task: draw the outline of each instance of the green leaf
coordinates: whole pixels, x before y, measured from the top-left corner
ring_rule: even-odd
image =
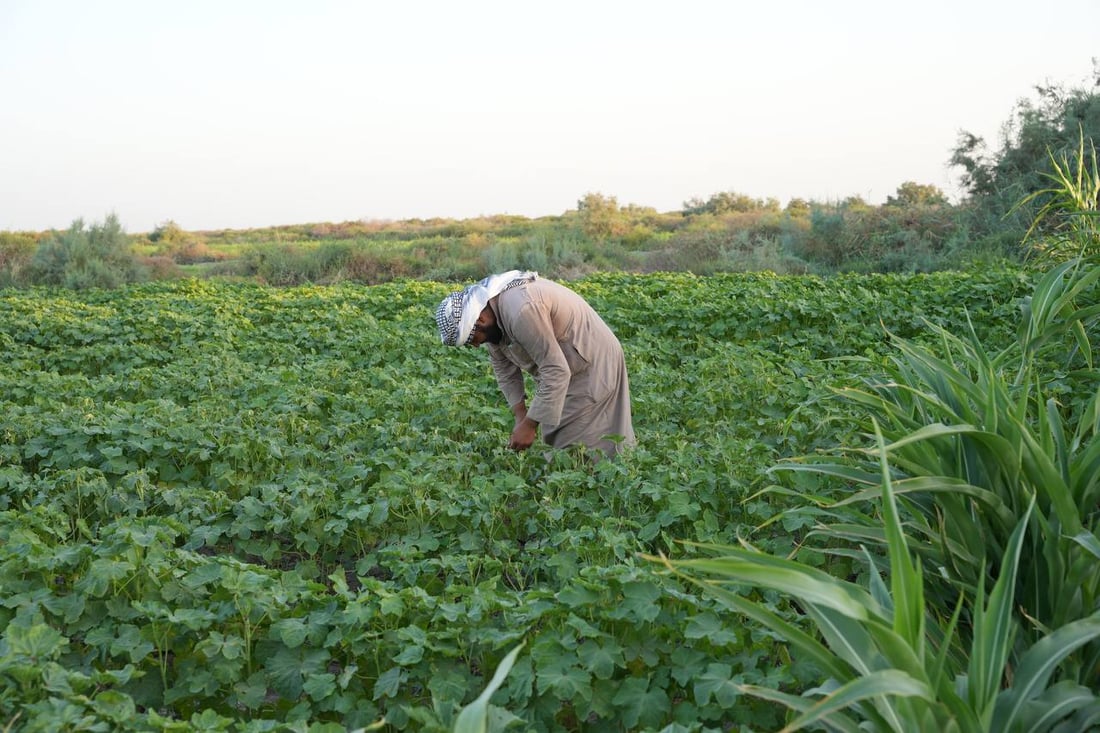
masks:
[[[699,543],[699,547],[723,553],[720,557],[676,561],[676,567],[694,570],[707,575],[724,577],[751,585],[769,588],[798,598],[806,602],[829,607],[857,619],[863,620],[881,614],[881,610],[865,590],[853,584],[841,581],[822,571],[791,560],[774,557],[758,551]]]
[[[241,705],[250,710],[257,710],[265,701],[268,690],[266,676],[261,672],[255,672],[246,679],[238,681],[233,684],[233,691]]]
[[[1012,686],[998,695],[992,721],[992,730],[1008,730],[1016,724],[1026,703],[1040,694],[1044,689],[1048,680],[1063,660],[1074,651],[1100,636],[1100,610],[1088,617],[1069,623],[1044,637],[1029,648],[1022,656],[1016,668]]]
[[[316,701],[320,701],[336,692],[336,676],[330,673],[316,673],[307,675],[306,679],[303,685],[303,691],[312,699]]]
[[[309,629],[302,619],[294,618],[280,620],[271,625],[271,631],[274,636],[279,639],[289,648],[296,648],[302,645],[308,636]]]
[[[136,715],[136,706],[133,699],[124,693],[112,690],[106,690],[95,696],[93,706],[96,712],[109,720],[119,723],[128,724],[132,722]]]
[[[577,656],[583,666],[598,679],[610,679],[614,674],[616,669],[622,667],[624,663],[622,647],[613,638],[600,642],[589,639],[580,644],[577,650]]]
[[[24,623],[14,622],[9,624],[4,636],[8,643],[11,652],[15,655],[42,661],[56,657],[69,642],[61,633],[44,623]]]
[[[417,664],[423,659],[424,653],[424,647],[413,645],[404,647],[392,660],[397,664],[403,666],[409,666]]]
[[[599,601],[603,593],[577,582],[573,582],[558,591],[556,598],[561,602],[573,608],[580,606],[590,605]]]
[[[661,597],[661,590],[653,583],[645,581],[643,582],[628,582],[623,584],[622,591],[623,597],[617,608],[612,609],[610,614],[612,618],[620,618],[629,619],[639,622],[651,622],[659,615],[660,609],[656,602]]]
[[[672,707],[665,691],[656,685],[652,686],[647,678],[629,677],[621,682],[618,690],[611,701],[621,710],[621,720],[628,730],[643,727],[654,727],[660,723]]]
[[[899,670],[889,669],[870,673],[852,680],[833,691],[793,720],[783,729],[783,733],[796,730],[816,722],[828,720],[830,715],[851,707],[863,700],[883,697],[886,707],[890,704],[888,700],[895,697],[917,697],[934,704],[935,696],[925,683],[915,679]],[[900,719],[900,711],[894,711],[894,717]]]
[[[1085,549],[1096,558],[1100,561],[1100,541],[1093,532],[1083,531],[1069,538],[1074,542]]]
[[[140,630],[132,624],[123,624],[118,627],[117,636],[110,645],[111,654],[127,654],[132,662],[139,662],[154,651],[154,645],[143,638]]]
[[[489,709],[489,701],[492,696],[505,680],[524,644],[520,643],[510,651],[498,665],[494,674],[488,685],[475,700],[461,710],[455,720],[452,733],[487,733],[488,729]]]
[[[742,693],[751,695],[762,699],[780,703],[795,711],[807,711],[812,709],[816,703],[813,699],[794,695],[755,685],[738,685],[739,689]],[[820,721],[844,733],[860,733],[861,727],[851,718],[839,710],[823,714]]]
[[[1000,574],[990,594],[988,604],[984,604],[984,575],[975,602],[976,606],[973,641],[968,679],[968,698],[982,722],[989,721],[1011,649],[1016,629],[1015,620],[1012,616],[1020,554],[1028,523],[1034,504],[1033,499],[1010,539],[1001,566]]]
[[[407,676],[407,672],[401,666],[396,666],[391,668],[379,676],[373,688],[372,699],[377,700],[383,697],[393,698],[396,697]]]
[[[684,561],[670,561],[663,557],[642,556],[649,560],[663,564],[683,579],[696,585],[709,594],[714,596],[727,606],[747,616],[787,641],[794,648],[835,678],[846,679],[852,675],[852,668],[812,636],[772,611],[731,591],[716,584],[700,580],[680,570]]]
[[[882,483],[884,523],[891,570],[891,588],[894,607],[893,630],[907,643],[918,659],[923,659],[924,631],[924,608],[923,582],[919,566],[912,561],[892,490],[886,448],[877,420],[873,420],[876,440],[879,448],[879,458]]]
[[[591,679],[592,675],[589,670],[582,668],[568,658],[560,658],[549,662],[544,662],[536,666],[536,685],[539,692],[550,692],[562,701],[571,700],[578,696],[586,699],[591,693]]]
[[[1056,724],[1080,711],[1095,708],[1100,704],[1096,692],[1084,686],[1069,680],[1065,680],[1048,688],[1040,695],[1027,702],[1021,714],[1022,728],[1031,731],[1045,731],[1052,730]],[[1088,730],[1084,726],[1077,730]]]
[[[708,704],[712,695],[719,706],[725,708],[731,708],[740,696],[740,690],[732,672],[730,665],[715,663],[707,664],[706,669],[694,680],[693,689],[696,704],[700,706]]]
[[[688,617],[684,632],[684,636],[689,639],[706,639],[715,646],[724,646],[738,643],[738,636],[733,630],[726,626],[718,616],[710,612],[706,612]]]

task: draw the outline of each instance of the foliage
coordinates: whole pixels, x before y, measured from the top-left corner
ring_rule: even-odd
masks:
[[[1066,657],[1100,635],[1100,610],[1058,628],[1015,656],[1013,646],[1017,623],[1012,614],[1017,567],[1030,514],[1030,505],[1009,538],[998,577],[987,597],[983,581],[972,596],[961,597],[952,614],[937,616],[938,607],[925,607],[922,565],[913,561],[896,500],[882,435],[877,435],[884,535],[889,563],[890,588],[879,576],[873,559],[867,589],[795,561],[774,557],[750,547],[707,547],[716,557],[670,561],[666,557],[650,558],[720,599],[729,606],[789,641],[795,651],[815,661],[827,675],[824,683],[800,696],[752,685],[737,685],[741,692],[780,702],[799,714],[782,729],[787,732],[819,724],[836,731],[956,731],[963,733],[1015,730],[1085,730],[1095,724],[1100,697],[1090,688],[1071,681],[1056,682],[1054,673]],[[770,589],[796,598],[823,642],[728,585],[732,583]],[[959,644],[959,619],[973,624],[964,644]]]
[[[110,288],[144,279],[145,274],[130,249],[130,243],[116,215],[111,213],[100,223],[94,223],[86,227],[82,220],[76,220],[67,231],[51,233],[38,247],[27,270],[27,278],[31,283],[78,289],[95,287]]]
[[[37,247],[38,238],[35,234],[27,232],[6,232],[0,232],[0,287],[8,286],[19,283],[23,272],[29,264]]]
[[[148,237],[151,242],[168,244],[182,242],[188,238],[188,234],[174,220],[168,220],[158,225]]]
[[[510,651],[501,662],[488,685],[476,699],[460,711],[454,722],[453,729],[454,733],[485,733],[489,730],[490,718],[491,713],[495,712],[500,713],[490,705],[490,698],[501,686],[514,664],[517,657],[524,645],[520,644]]]
[[[490,701],[490,720],[533,731],[777,729],[781,709],[740,693],[737,684],[786,689],[814,684],[818,671],[767,632],[722,625],[720,602],[699,591],[669,591],[638,553],[670,552],[675,538],[728,544],[757,524],[756,545],[778,554],[790,553],[812,527],[785,496],[758,496],[775,461],[852,438],[826,387],[863,376],[863,366],[834,358],[855,353],[885,356],[881,325],[918,342],[928,337],[927,321],[958,329],[972,313],[984,338],[1007,343],[1018,299],[1031,285],[1026,272],[992,269],[976,273],[785,278],[772,275],[596,274],[572,283],[620,335],[627,353],[640,446],[618,462],[593,464],[573,452],[513,454],[503,448],[511,420],[480,352],[441,349],[429,315],[452,284],[424,282],[287,288],[193,280],[84,291],[8,290],[0,293],[0,411],[0,720],[13,731],[96,727],[114,730],[445,730],[480,695],[520,639],[526,644]],[[755,599],[794,625],[800,619],[774,594]]]
[[[1100,176],[1095,145],[1090,138],[1086,150],[1086,141],[1082,131],[1077,152],[1073,159],[1064,154],[1058,161],[1051,152],[1052,173],[1048,175],[1051,184],[1027,197],[1019,204],[1024,207],[1033,200],[1042,198],[1044,203],[1036,214],[1035,220],[1027,232],[1028,237],[1045,223],[1048,233],[1036,249],[1042,257],[1058,261],[1073,257],[1094,258],[1100,253]]]
[[[937,187],[930,185],[923,185],[912,181],[908,181],[901,184],[896,190],[896,194],[887,197],[886,206],[901,207],[936,206],[942,206],[948,204],[947,196]]]
[[[621,211],[616,197],[590,192],[577,202],[577,218],[585,235],[596,240],[600,240],[623,235],[629,226]]]
[[[838,394],[865,412],[860,424],[865,433],[879,424],[889,443],[886,449],[901,500],[909,512],[907,526],[935,590],[930,594],[940,609],[950,607],[959,596],[970,598],[998,572],[997,557],[1005,550],[1025,508],[1035,503],[1025,552],[1015,579],[1015,594],[1027,641],[1034,644],[1050,631],[1087,616],[1100,605],[1100,577],[1094,572],[1100,549],[1095,508],[1100,498],[1100,437],[1097,420],[1100,409],[1100,374],[1093,362],[1092,335],[1100,318],[1100,268],[1071,260],[1043,274],[1030,297],[1023,302],[1017,338],[1002,349],[990,352],[970,329],[964,337],[937,326],[938,349],[895,338],[897,350],[882,374],[860,388],[843,388]],[[853,509],[878,489],[870,451],[856,448],[837,463],[815,456],[789,468],[842,478],[852,486],[870,487],[829,505],[828,515],[840,517],[819,530],[827,537],[881,545],[876,518]],[[1073,659],[1068,675],[1087,682],[1100,675],[1100,648],[1089,648]]]
[[[1100,674],[1100,526],[1100,373],[1093,361],[1093,336],[1100,318],[1100,269],[1093,260],[1070,260],[1040,275],[1030,296],[1022,302],[1016,340],[991,351],[969,321],[965,331],[934,325],[938,346],[893,338],[896,354],[863,387],[838,390],[856,413],[862,435],[873,437],[874,446],[808,456],[785,468],[821,479],[806,487],[815,506],[802,514],[820,522],[812,534],[826,541],[814,549],[867,564],[868,590],[794,559],[781,559],[752,548],[706,547],[721,557],[672,561],[651,557],[791,643],[823,669],[827,682],[798,696],[748,685],[739,690],[784,703],[799,714],[784,731],[821,723],[831,730],[1080,731],[1100,726],[1100,699],[1095,690]],[[823,642],[726,584],[732,582],[791,595],[818,629]],[[1078,213],[1080,179],[1061,178],[1069,212]],[[879,577],[880,567],[889,569],[890,591]]]
[[[795,250],[796,254],[807,261],[820,262],[833,269],[859,271],[894,272],[898,271],[917,272],[943,269],[953,256],[951,245],[959,239],[958,218],[950,206],[938,200],[935,187],[922,187],[910,182],[899,187],[896,197],[891,197],[886,205],[872,208],[861,201],[848,200],[831,206],[816,206],[811,211],[811,229]]]
[[[855,196],[834,204],[793,199],[782,211],[778,203],[728,191],[685,204],[682,211],[659,213],[652,208],[619,204],[615,198],[591,192],[577,202],[577,209],[546,217],[495,216],[464,220],[447,219],[318,223],[245,230],[185,231],[171,219],[160,224],[150,233],[130,236],[130,248],[156,279],[187,277],[248,278],[275,285],[329,284],[350,281],[373,285],[403,279],[447,281],[480,279],[487,272],[522,266],[559,279],[573,279],[592,272],[620,271],[631,272],[678,271],[706,274],[720,272],[770,270],[780,274],[833,273],[838,271],[923,272],[956,268],[973,260],[975,248],[967,223],[971,211],[940,202],[937,188],[905,181],[884,206],[872,206]],[[53,245],[39,248],[36,282],[59,284],[67,250]],[[95,278],[72,276],[74,287]],[[81,236],[54,232],[48,238]],[[28,284],[25,277],[11,284]]]
[[[746,213],[764,211],[778,212],[780,208],[779,202],[772,197],[766,200],[754,198],[747,195],[731,191],[712,194],[706,201],[696,198],[684,203],[683,210],[686,215],[696,215],[707,214],[718,215],[730,213]]]
[[[1046,201],[1045,195],[1035,195],[1046,188],[1045,178],[1053,173],[1050,163],[1071,155],[1077,149],[1080,136],[1093,140],[1100,139],[1100,99],[1094,83],[1086,86],[1070,88],[1047,84],[1035,86],[1035,99],[1021,99],[1015,107],[1012,118],[1004,124],[996,149],[992,149],[982,137],[965,131],[960,134],[950,161],[952,166],[961,169],[960,179],[968,198],[965,213],[969,219],[968,228],[975,239],[1004,235],[1009,241],[1019,242]],[[1093,70],[1093,81],[1100,78],[1100,65]],[[1029,202],[1024,206],[1017,206],[1024,198]]]

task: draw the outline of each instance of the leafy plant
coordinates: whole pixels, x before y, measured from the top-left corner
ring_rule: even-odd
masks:
[[[511,650],[499,664],[492,678],[486,687],[476,699],[460,711],[455,720],[452,733],[487,733],[490,729],[490,717],[496,710],[490,703],[491,697],[503,683],[515,662],[516,658],[523,647],[522,643]]]
[[[813,682],[817,671],[772,634],[723,625],[720,602],[691,588],[668,594],[641,553],[667,552],[676,539],[728,545],[742,529],[775,515],[784,523],[753,537],[767,551],[786,553],[811,527],[790,496],[757,495],[777,459],[852,438],[825,386],[868,376],[870,366],[832,358],[858,352],[880,360],[888,348],[877,322],[920,341],[926,319],[959,330],[970,311],[981,334],[1007,339],[1028,272],[991,269],[983,272],[837,277],[601,273],[572,284],[603,313],[626,347],[642,445],[623,461],[594,464],[570,452],[514,454],[501,445],[511,420],[481,354],[441,351],[428,314],[453,284],[415,282],[280,289],[243,282],[187,281],[136,284],[110,290],[4,290],[0,298],[0,580],[0,627],[58,640],[47,649],[67,678],[18,657],[0,676],[0,727],[35,720],[39,730],[65,729],[76,714],[105,729],[275,731],[377,729],[446,733],[460,710],[481,695],[509,649],[527,643],[491,699],[514,728],[533,731],[778,729],[783,708],[739,691],[739,684],[788,689]],[[850,560],[817,555],[817,565],[852,567]],[[774,604],[774,612],[795,624],[791,609]]]
[[[79,289],[98,287],[113,288],[125,283],[143,280],[144,273],[130,249],[130,244],[116,214],[110,214],[101,222],[85,227],[83,220],[77,220],[64,232],[54,232],[39,244],[28,268],[27,277],[33,283]]]
[[[864,434],[873,436],[874,447],[842,450],[831,458],[809,457],[780,468],[820,478],[812,514],[826,522],[813,532],[828,540],[821,549],[849,559],[862,558],[868,567],[868,590],[795,560],[776,557],[752,548],[707,547],[717,558],[677,560],[651,557],[790,642],[821,668],[826,683],[800,696],[748,685],[744,691],[781,702],[799,713],[785,731],[819,723],[836,730],[1079,731],[1100,725],[1100,703],[1094,689],[1100,670],[1100,578],[1094,570],[1100,557],[1096,509],[1100,498],[1100,374],[1094,366],[1091,333],[1100,315],[1096,294],[1100,267],[1076,258],[1043,273],[1022,305],[1016,340],[990,353],[968,319],[965,335],[931,324],[940,350],[897,337],[883,377],[868,379],[864,388],[838,391],[857,412]],[[727,585],[730,581],[793,595],[824,641]],[[826,499],[832,479],[841,479],[842,489],[866,487],[839,500]],[[884,565],[890,574],[889,592],[878,574]]]
[[[837,731],[1007,731],[1084,730],[1100,720],[1100,699],[1092,689],[1069,680],[1058,681],[1055,672],[1066,657],[1100,635],[1100,610],[1064,625],[1017,653],[1013,641],[1020,621],[1012,614],[1019,561],[1032,509],[1029,505],[1010,535],[996,579],[987,597],[983,576],[973,596],[961,596],[951,615],[941,616],[925,605],[923,567],[912,558],[896,499],[884,439],[877,433],[882,510],[891,585],[887,589],[869,555],[870,579],[866,589],[795,561],[771,556],[747,545],[742,548],[707,546],[713,557],[672,561],[663,556],[649,558],[777,634],[820,667],[826,681],[800,696],[750,684],[737,686],[742,692],[782,703],[798,713],[782,730],[791,731],[818,724]],[[776,591],[795,598],[824,641],[739,592],[731,583]],[[972,634],[958,635],[960,619],[972,623]]]
[[[1023,199],[1018,206],[1026,206],[1034,202],[1042,202],[1025,236],[1026,241],[1047,219],[1057,219],[1050,232],[1037,247],[1044,258],[1061,261],[1071,258],[1089,258],[1100,254],[1100,171],[1094,141],[1089,137],[1087,149],[1083,127],[1079,132],[1079,142],[1075,157],[1072,161],[1066,153],[1057,159],[1052,151],[1048,151],[1053,172],[1044,175],[1050,182],[1049,186],[1034,192]]]
[[[935,326],[942,354],[903,339],[894,339],[897,350],[880,379],[869,380],[865,387],[839,389],[840,396],[861,411],[863,421],[881,425],[893,478],[908,517],[906,524],[913,546],[922,555],[936,606],[951,608],[959,594],[973,598],[978,588],[990,581],[1027,506],[1036,504],[1015,590],[1028,643],[1035,643],[1051,631],[1091,614],[1100,602],[1100,577],[1094,572],[1100,554],[1095,507],[1100,499],[1100,395],[1089,333],[1100,314],[1095,294],[1100,268],[1083,268],[1080,261],[1068,261],[1043,274],[1030,297],[1024,300],[1017,340],[991,355],[972,331],[965,338]],[[814,455],[779,469],[827,475],[864,488],[836,501],[821,500],[829,518],[817,532],[833,541],[885,544],[875,517],[858,509],[878,491],[878,478],[873,469],[874,449],[845,450],[838,462]],[[1082,681],[1094,680],[1100,669],[1096,647],[1075,656],[1073,675]]]

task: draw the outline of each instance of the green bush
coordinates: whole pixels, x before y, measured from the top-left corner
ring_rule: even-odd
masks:
[[[126,283],[142,281],[147,278],[147,273],[131,251],[131,244],[116,215],[110,213],[102,223],[94,223],[86,227],[82,219],[75,220],[66,232],[53,232],[40,244],[27,269],[27,280],[33,284],[57,286],[73,289],[100,288],[114,288]]]
[[[1047,202],[1052,191],[1046,186],[1053,164],[1077,151],[1080,138],[1095,140],[1100,139],[1100,96],[1096,84],[1066,89],[1056,85],[1035,86],[1036,98],[1018,100],[1012,116],[1002,127],[995,149],[979,136],[963,130],[951,158],[951,165],[962,170],[961,183],[967,194],[967,203],[972,215],[971,228],[977,239],[1009,230],[1018,244]],[[1093,81],[1100,81],[1100,65],[1093,68]],[[1055,223],[1052,219],[1039,228]]]
[[[29,264],[37,246],[37,238],[34,234],[25,232],[0,232],[0,287],[10,286],[16,284]]]

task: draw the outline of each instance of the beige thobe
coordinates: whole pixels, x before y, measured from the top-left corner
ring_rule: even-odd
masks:
[[[510,407],[526,400],[523,372],[531,373],[538,388],[527,408],[527,416],[541,424],[543,438],[549,445],[559,448],[577,444],[599,449],[613,457],[623,446],[634,445],[628,375],[621,345],[611,330],[585,300],[568,288],[552,281],[537,278],[530,283],[508,289],[489,301],[504,336],[500,344],[486,344],[499,386]],[[622,447],[606,436],[621,436]]]

